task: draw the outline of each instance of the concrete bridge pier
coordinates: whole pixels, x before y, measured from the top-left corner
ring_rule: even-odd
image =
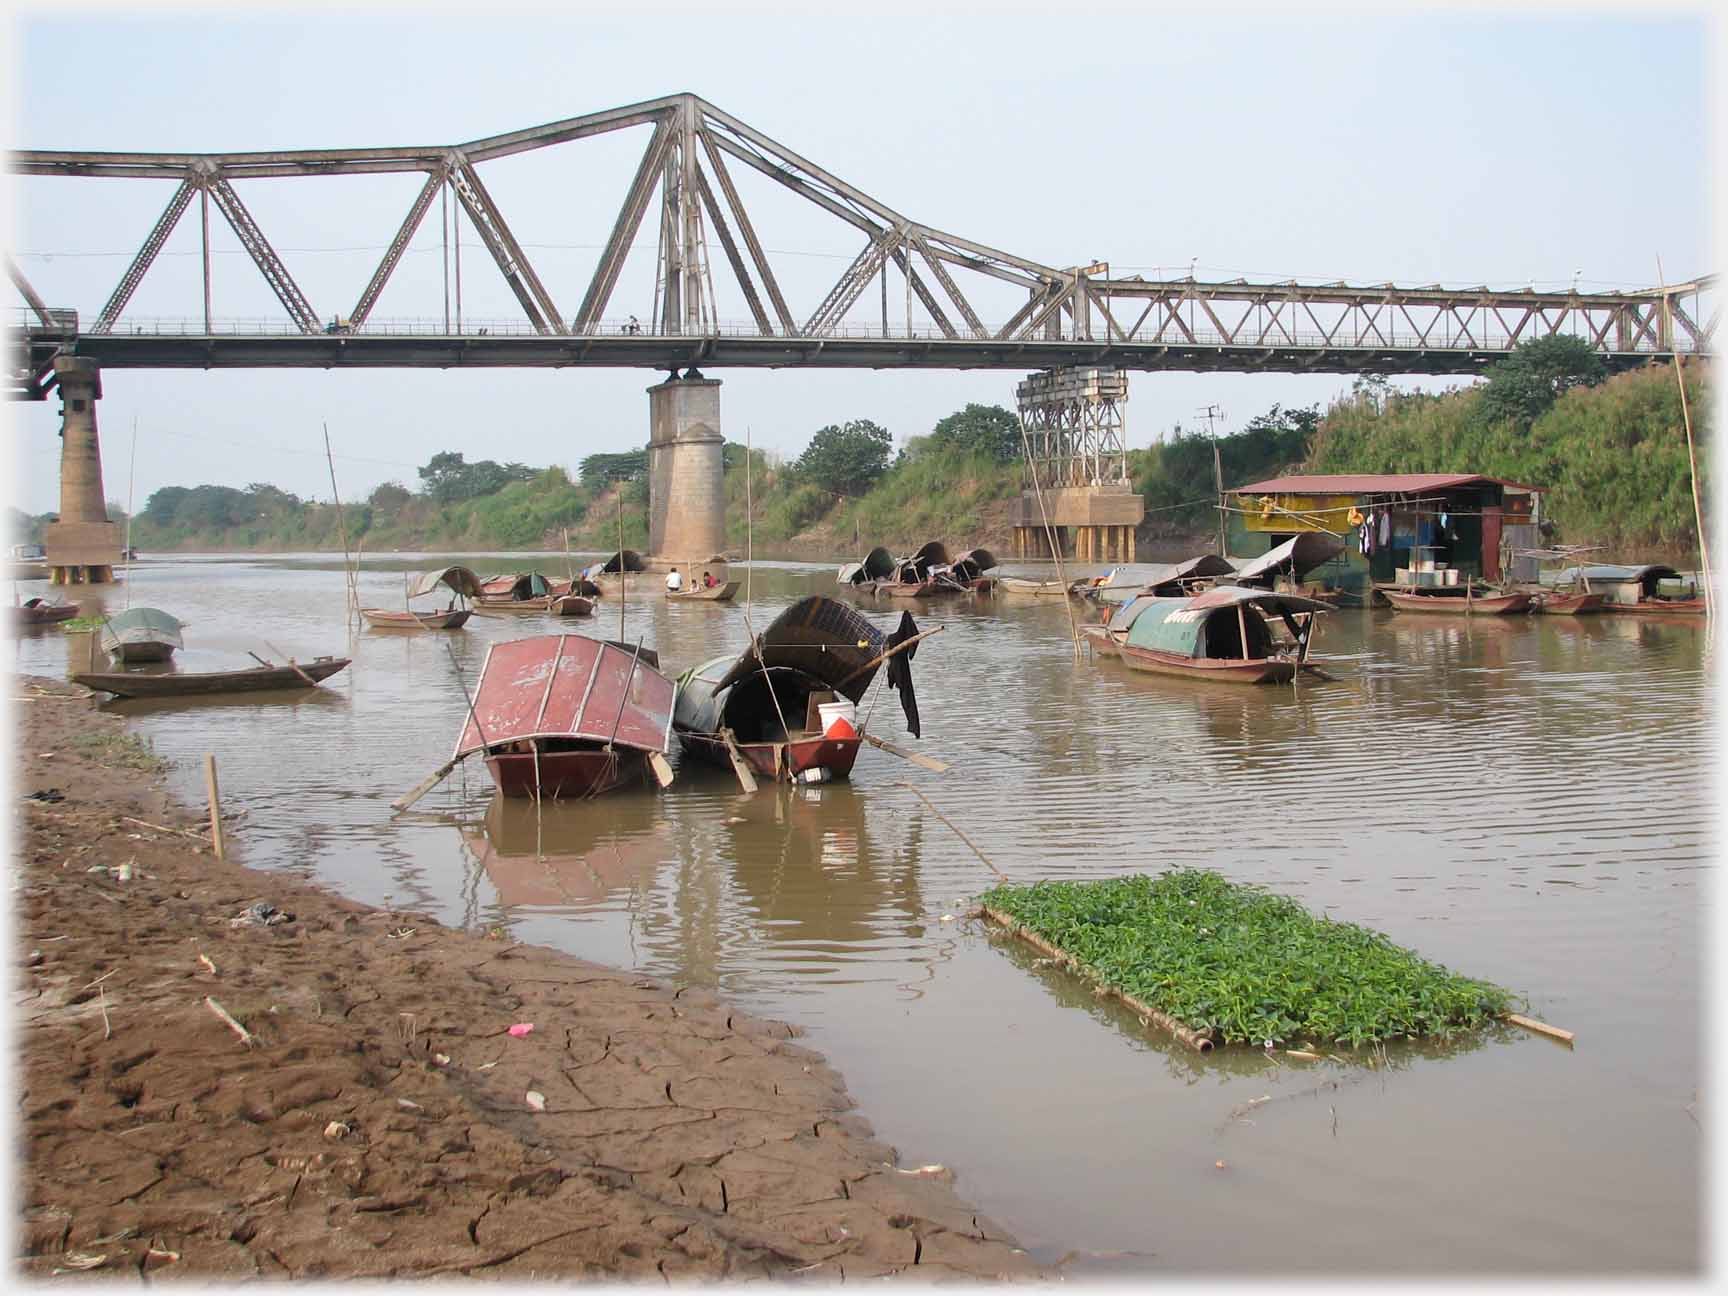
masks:
[[[61,488],[59,518],[45,527],[44,544],[52,584],[92,584],[112,582],[114,565],[121,557],[122,544],[117,525],[106,516],[95,405],[101,394],[100,372],[95,360],[61,355],[53,363],[62,402]]]
[[[650,400],[649,479],[650,483],[650,555],[678,562],[703,562],[722,554],[726,543],[723,456],[724,439],[720,429],[719,380],[705,379],[694,369],[647,389]]]

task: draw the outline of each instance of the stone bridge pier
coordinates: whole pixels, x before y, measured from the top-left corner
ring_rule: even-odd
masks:
[[[100,372],[95,360],[63,355],[53,361],[62,407],[61,491],[58,520],[47,525],[44,532],[45,559],[53,584],[107,583],[113,581],[113,566],[122,558],[119,528],[107,517],[102,475],[95,405],[101,394]]]
[[[704,378],[692,369],[647,389],[650,400],[650,438],[648,450],[650,493],[649,555],[676,562],[704,562],[723,554],[726,541],[723,460],[724,439],[720,429],[719,380]]]

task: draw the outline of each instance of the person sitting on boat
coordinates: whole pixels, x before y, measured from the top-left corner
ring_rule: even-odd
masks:
[[[674,568],[668,572],[666,579],[666,588],[669,593],[674,593],[682,591],[682,575],[678,569]]]
[[[718,583],[710,571],[705,571],[703,575],[703,588],[714,588]]]

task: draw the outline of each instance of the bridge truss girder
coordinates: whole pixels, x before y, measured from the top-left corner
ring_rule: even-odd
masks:
[[[915,297],[940,341],[1009,344],[1062,341],[1118,349],[1126,356],[1297,354],[1331,368],[1336,356],[1395,350],[1427,356],[1503,352],[1531,337],[1570,331],[1606,355],[1656,356],[1712,348],[1721,311],[1703,309],[1702,294],[1715,288],[1713,274],[1671,288],[1600,294],[1229,281],[1111,278],[1105,264],[1059,269],[912,220],[697,96],[682,93],[455,145],[207,154],[22,150],[8,158],[14,174],[174,180],[179,186],[91,329],[107,335],[197,190],[215,199],[285,310],[296,333],[319,332],[317,316],[233,188],[236,181],[418,172],[426,177],[377,267],[357,295],[349,329],[364,330],[433,199],[449,184],[537,336],[596,336],[654,192],[661,194],[652,332],[668,338],[721,335],[706,236],[712,228],[760,340],[854,338],[860,331],[845,321],[872,279],[896,269],[905,288],[909,339]],[[642,126],[653,131],[575,317],[566,322],[478,173],[485,162]],[[842,222],[863,239],[859,253],[800,323],[733,181],[729,164],[742,164]],[[967,293],[983,278],[1024,291],[1025,304],[999,324],[988,323]],[[885,304],[881,338],[890,339]]]

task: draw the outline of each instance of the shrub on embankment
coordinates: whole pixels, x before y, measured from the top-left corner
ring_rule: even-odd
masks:
[[[1437,394],[1354,394],[1333,404],[1319,424],[1304,473],[1473,471],[1543,487],[1545,517],[1554,523],[1556,542],[1605,545],[1611,558],[1642,559],[1658,552],[1683,559],[1698,549],[1685,431],[1678,386],[1672,365],[1653,365],[1557,394],[1545,412],[1525,423],[1515,417],[1493,417],[1488,399],[1492,384]],[[1703,497],[1708,499],[1709,444],[1714,424],[1713,393],[1709,364],[1693,360],[1684,367]]]

